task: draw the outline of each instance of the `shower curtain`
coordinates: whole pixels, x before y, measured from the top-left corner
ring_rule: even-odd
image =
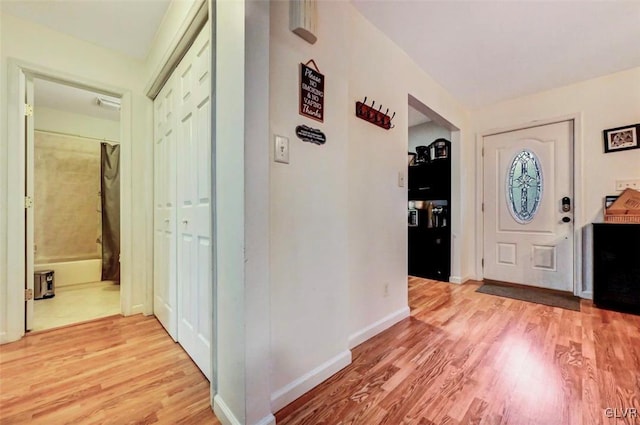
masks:
[[[102,222],[102,280],[120,281],[120,154],[120,146],[101,143],[101,200]]]

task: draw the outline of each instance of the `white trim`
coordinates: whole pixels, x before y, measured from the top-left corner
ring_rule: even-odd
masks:
[[[148,314],[145,310],[145,305],[143,304],[137,304],[132,306],[131,306],[129,315],[143,314],[146,315],[151,315],[154,313]]]
[[[12,58],[8,58],[8,123],[7,157],[16,158],[8,162],[8,175],[23,179],[24,171],[24,143],[20,139],[20,112],[24,102],[20,101],[19,77],[21,72],[30,75],[77,87],[87,88],[98,92],[121,96],[122,104],[120,125],[121,165],[121,310],[124,315],[132,315],[135,307],[131,305],[133,296],[132,266],[133,262],[132,237],[132,160],[132,94],[129,90],[105,84]],[[16,248],[7,251],[7,299],[2,307],[7,310],[6,335],[5,342],[19,340],[24,334],[24,322],[25,306],[23,301],[24,293],[24,237],[25,221],[21,185],[8,184],[6,209],[8,222],[7,235],[8,246]],[[148,278],[143,285],[150,284]]]
[[[463,284],[469,280],[471,280],[471,277],[469,276],[461,276],[463,277],[457,276],[450,276],[449,282],[451,283],[458,284]]]
[[[366,327],[356,332],[349,336],[348,343],[349,348],[351,349],[357,346],[392,326],[410,315],[410,308],[407,306],[388,315]]]
[[[7,337],[7,333],[5,332],[0,332],[0,344],[3,344],[9,342]]]
[[[476,163],[476,195],[475,233],[476,238],[475,245],[475,275],[477,280],[482,281],[484,277],[484,271],[482,263],[484,255],[484,248],[483,243],[484,239],[483,206],[484,199],[483,162],[483,143],[484,133],[476,133],[475,153]]]
[[[274,415],[273,414],[269,414],[253,425],[274,425],[276,424],[276,420]]]
[[[9,59],[8,64],[7,97],[7,112],[8,116],[7,127],[8,136],[7,141],[7,157],[12,159],[7,161],[7,183],[6,202],[7,226],[6,277],[6,297],[1,308],[6,311],[6,342],[17,340],[24,336],[25,318],[24,288],[25,278],[25,221],[23,204],[25,171],[24,166],[24,142],[22,135],[23,126],[21,117],[25,102],[20,100],[25,86],[21,81],[22,70],[13,60]],[[17,158],[11,158],[15,154]]]
[[[241,425],[241,423],[235,416],[231,410],[222,398],[222,397],[216,394],[213,398],[213,409],[216,416],[223,425]],[[276,420],[273,414],[269,414],[258,421],[253,425],[276,425]]]
[[[154,100],[170,77],[173,71],[189,49],[205,24],[209,21],[209,5],[208,1],[202,0],[196,0],[189,10],[185,18],[175,34],[158,65],[144,91],[147,97]]]
[[[583,137],[583,117],[582,113],[577,113],[570,116],[574,123],[573,142],[573,156],[574,160],[573,169],[573,179],[574,189],[573,200],[574,248],[574,294],[578,295],[586,291],[583,275],[585,269],[582,230],[582,228],[588,223],[584,223],[584,191],[585,189],[583,179],[584,172],[583,167],[584,163]]]
[[[213,409],[216,416],[220,421],[224,425],[242,425],[242,423],[236,418],[231,410],[219,394],[215,394],[213,401]]]
[[[588,295],[589,291],[583,291],[583,259],[582,232],[584,213],[583,209],[584,187],[582,180],[583,176],[582,121],[582,113],[573,113],[553,118],[531,121],[523,124],[492,129],[476,133],[476,180],[477,184],[476,191],[476,248],[478,255],[476,255],[476,263],[478,280],[482,280],[485,276],[481,265],[481,261],[484,255],[484,249],[483,244],[484,236],[482,202],[484,202],[483,191],[484,186],[483,175],[483,158],[482,153],[484,137],[524,129],[569,121],[573,121],[573,218],[574,239],[573,278],[573,295],[580,296],[584,293]]]
[[[593,295],[592,291],[581,291],[580,296],[580,298],[593,300]]]
[[[271,408],[273,412],[279,410],[316,386],[342,369],[350,364],[352,359],[350,350],[345,350],[339,354],[281,388],[272,393],[271,398]]]

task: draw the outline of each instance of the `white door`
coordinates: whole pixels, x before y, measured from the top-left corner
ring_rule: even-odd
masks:
[[[206,376],[210,380],[212,369],[211,341],[213,317],[212,308],[212,271],[211,196],[212,165],[211,160],[211,91],[209,26],[207,24],[198,36],[169,79],[154,102],[155,108],[155,154],[154,277],[154,312],[171,336],[178,341]]]
[[[176,272],[176,200],[176,128],[177,124],[175,106],[175,92],[173,84],[167,83],[154,101],[154,279],[154,313],[173,339],[177,341],[177,295]]]
[[[484,278],[492,280],[528,285],[564,291],[573,291],[573,120],[533,127],[484,137]],[[570,210],[563,212],[563,205],[570,201]]]
[[[35,130],[33,113],[34,97],[34,83],[32,75],[27,75],[25,81],[26,96],[25,100],[26,106],[25,107],[30,109],[25,115],[25,143],[26,173],[25,198],[28,202],[25,209],[25,288],[33,294],[34,292],[34,274],[35,252],[34,231],[35,227],[34,210],[33,200],[35,191],[34,182],[34,169],[35,163],[34,159],[35,135]],[[25,331],[31,330],[33,326],[34,310],[34,297],[27,297],[25,308]]]
[[[211,120],[210,61],[210,44],[206,26],[176,69],[178,102],[177,110],[178,128],[177,150],[178,166],[177,192],[178,282],[178,340],[207,377],[211,380],[212,282],[211,188],[211,137],[210,124]]]

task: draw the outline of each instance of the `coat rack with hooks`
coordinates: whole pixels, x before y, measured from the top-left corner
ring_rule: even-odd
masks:
[[[388,107],[385,112],[382,112],[382,105],[380,105],[376,111],[375,106],[375,101],[372,101],[372,105],[366,105],[367,98],[366,96],[362,102],[358,101],[356,103],[356,108],[355,112],[357,117],[369,122],[382,128],[388,130],[395,127],[391,122],[395,116],[395,111],[391,117],[388,115],[389,109]]]

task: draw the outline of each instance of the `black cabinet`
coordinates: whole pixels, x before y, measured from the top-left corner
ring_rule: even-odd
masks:
[[[451,252],[451,163],[450,158],[451,146],[450,142],[439,139],[445,142],[446,148],[446,156],[408,167],[408,198],[411,204],[418,205],[412,212],[414,219],[408,229],[408,271],[410,275],[444,281],[448,281],[450,276]],[[431,221],[429,218],[431,210]]]
[[[433,279],[443,281],[448,281],[450,273],[450,235],[449,228],[414,228],[410,227],[408,236],[409,250],[409,275]]]
[[[594,303],[599,307],[631,312],[640,314],[640,224],[629,224],[597,223],[593,226],[593,289]]]

